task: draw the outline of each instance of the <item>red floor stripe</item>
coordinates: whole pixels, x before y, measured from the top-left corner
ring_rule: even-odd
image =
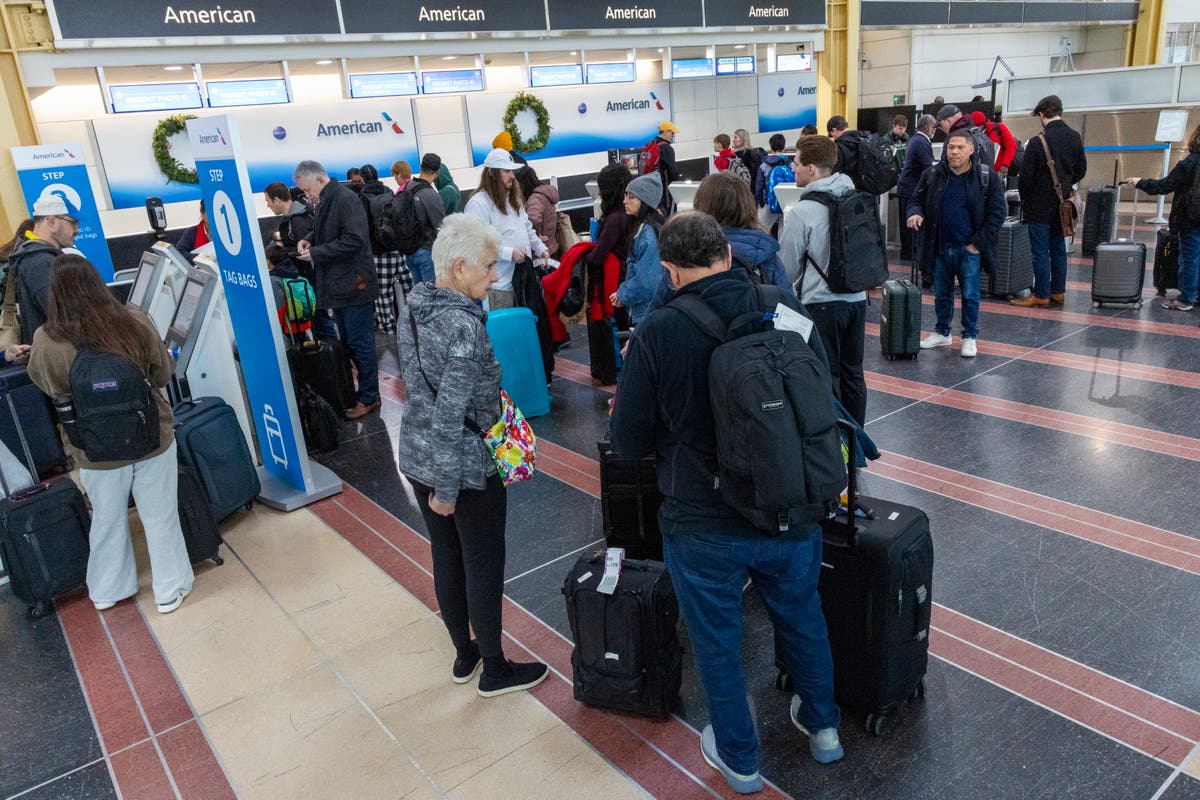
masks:
[[[111,765],[122,800],[165,800],[176,796],[168,778],[162,761],[152,742],[148,740],[136,746],[125,750],[111,757]]]
[[[1097,730],[1128,746],[1177,766],[1185,759],[1200,736],[1200,715],[1143,690],[1129,685],[1013,636],[991,628],[942,606],[935,606],[937,627],[948,636],[931,638],[931,652],[955,666],[962,667],[1082,724]],[[961,637],[966,642],[957,642],[952,636]],[[569,473],[559,477],[569,482]],[[1118,709],[1109,708],[1105,703],[1116,705]]]
[[[158,737],[160,747],[183,800],[236,800],[237,795],[229,784],[203,732],[196,721],[192,720]]]
[[[637,719],[588,708],[574,701],[566,681],[553,679],[532,691],[536,698],[638,784],[658,798],[698,796],[702,789],[676,765],[686,767],[720,797],[733,798],[737,796],[701,758],[696,734],[676,718],[661,723]],[[317,515],[380,566],[432,610],[437,610],[431,577],[387,544],[392,543],[415,561],[427,558],[428,544],[417,533],[348,485],[344,493],[310,506]],[[570,645],[538,619],[506,597],[504,609],[505,629],[510,637],[565,675],[570,675]],[[786,796],[768,787],[763,796],[779,798]],[[409,565],[408,569],[395,570],[398,561]]]
[[[153,732],[158,733],[192,719],[194,715],[185,697],[135,603],[121,603],[103,615]]]

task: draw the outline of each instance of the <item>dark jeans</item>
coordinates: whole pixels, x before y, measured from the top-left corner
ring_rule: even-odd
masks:
[[[1061,225],[1057,220],[1051,223],[1028,222],[1027,226],[1029,234],[1034,275],[1033,294],[1040,298],[1046,299],[1052,294],[1065,294],[1067,260],[1066,251],[1066,241],[1061,231]]]
[[[742,651],[743,625],[743,591],[747,576],[751,577],[769,612],[789,671],[801,700],[800,721],[810,732],[840,725],[840,712],[833,697],[833,664],[817,586],[821,566],[822,536],[815,524],[806,540],[792,536],[766,537],[745,522],[714,519],[706,530],[693,523],[672,522],[668,517],[669,499],[659,514],[664,538],[664,554],[692,645],[693,656],[708,705],[719,754],[731,770],[750,775],[759,769],[758,741],[747,697]]]
[[[904,260],[915,260],[915,238],[916,232],[908,227],[906,223],[906,209],[911,198],[905,197],[898,197],[898,216],[900,247],[900,258]]]
[[[334,309],[334,314],[341,340],[346,348],[357,370],[358,401],[365,405],[370,405],[379,400],[378,373],[374,331],[374,308],[373,301],[363,304]]]
[[[1179,233],[1178,265],[1178,287],[1180,291],[1179,301],[1192,305],[1197,299],[1197,291],[1200,280],[1200,229],[1185,233]]]
[[[435,280],[435,272],[430,249],[420,249],[406,257],[407,263],[412,276],[413,283],[430,282]]]
[[[313,319],[313,334],[315,339],[319,341],[332,341],[339,338],[336,324],[328,309],[318,309]]]
[[[469,645],[473,628],[481,654],[485,657],[502,657],[502,603],[505,559],[506,489],[498,476],[492,475],[485,490],[460,489],[453,515],[448,517],[431,512],[429,498],[433,490],[410,478],[431,542],[435,590],[443,620],[454,645],[459,648]]]
[[[863,370],[866,301],[852,302],[832,301],[806,305],[818,331],[828,359],[834,393],[859,424],[864,426],[867,400],[867,390]]]
[[[935,332],[949,337],[954,309],[954,283],[957,276],[961,292],[961,309],[962,338],[977,339],[980,301],[980,286],[981,254],[969,252],[965,246],[952,245],[944,247],[942,253],[934,262],[935,313],[936,317]]]

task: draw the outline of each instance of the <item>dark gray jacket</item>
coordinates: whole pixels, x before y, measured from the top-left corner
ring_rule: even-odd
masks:
[[[414,177],[406,189],[414,192],[414,200],[418,207],[418,218],[424,228],[424,237],[420,249],[431,249],[446,214],[445,205],[440,194],[431,184],[419,177]]]
[[[378,293],[376,268],[370,242],[369,228],[366,213],[359,198],[335,179],[331,179],[321,191],[314,221],[314,230],[310,236],[312,260],[316,278],[314,286],[319,308],[339,308],[373,302]]]
[[[31,345],[34,333],[46,320],[49,297],[49,269],[54,260],[63,253],[45,240],[25,238],[10,255],[8,280],[16,280],[16,298],[19,306],[20,342]]]
[[[467,416],[483,431],[491,427],[500,416],[500,369],[485,328],[487,314],[461,293],[429,282],[417,284],[407,296],[407,306],[398,322],[398,341],[401,353],[402,372],[408,396],[398,441],[398,466],[403,474],[433,489],[438,500],[454,503],[461,488],[484,490],[488,476],[497,470],[480,436],[465,426]],[[417,322],[418,346],[414,347],[410,317]]]

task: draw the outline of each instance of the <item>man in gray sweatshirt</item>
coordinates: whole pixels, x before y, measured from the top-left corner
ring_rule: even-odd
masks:
[[[788,209],[781,227],[779,256],[789,276],[797,286],[797,294],[812,317],[828,356],[834,393],[859,424],[865,424],[867,392],[863,371],[866,293],[839,294],[832,292],[821,273],[828,274],[830,254],[830,208],[810,196],[822,192],[837,200],[856,191],[854,183],[847,175],[833,171],[839,154],[834,140],[817,136],[805,136],[798,141],[794,162],[797,186],[803,189],[800,201]]]

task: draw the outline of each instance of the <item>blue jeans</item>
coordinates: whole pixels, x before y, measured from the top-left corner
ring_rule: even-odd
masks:
[[[1180,292],[1180,300],[1188,304],[1193,304],[1197,300],[1198,282],[1200,278],[1200,229],[1187,233],[1179,233],[1178,270],[1178,285]]]
[[[1051,294],[1065,294],[1067,260],[1066,255],[1066,241],[1057,222],[1052,223],[1027,222],[1031,248],[1034,277],[1033,294],[1046,300]]]
[[[948,246],[943,248],[941,255],[934,260],[934,282],[936,322],[935,331],[944,336],[950,336],[954,308],[953,297],[954,283],[957,276],[962,296],[962,338],[977,338],[980,298],[980,253],[970,253],[964,246]]]
[[[358,394],[358,401],[365,405],[370,405],[379,399],[378,374],[374,332],[374,302],[367,303],[334,309],[334,315],[340,334],[340,338],[347,350],[357,370]]]
[[[435,281],[435,272],[430,249],[420,249],[406,257],[406,261],[412,276],[413,283],[430,282]]]
[[[318,309],[313,319],[313,334],[315,339],[319,341],[332,341],[339,338],[336,324],[333,316],[331,316],[328,309]]]
[[[758,738],[747,700],[742,650],[742,596],[747,576],[751,576],[767,607],[782,647],[784,658],[801,700],[800,721],[810,731],[840,725],[840,712],[833,697],[833,665],[817,587],[821,564],[822,540],[817,525],[809,538],[766,537],[745,522],[715,519],[705,530],[695,524],[670,521],[668,499],[659,515],[664,537],[664,554],[690,638],[695,665],[707,702],[719,754],[729,768],[744,775],[759,770]]]

